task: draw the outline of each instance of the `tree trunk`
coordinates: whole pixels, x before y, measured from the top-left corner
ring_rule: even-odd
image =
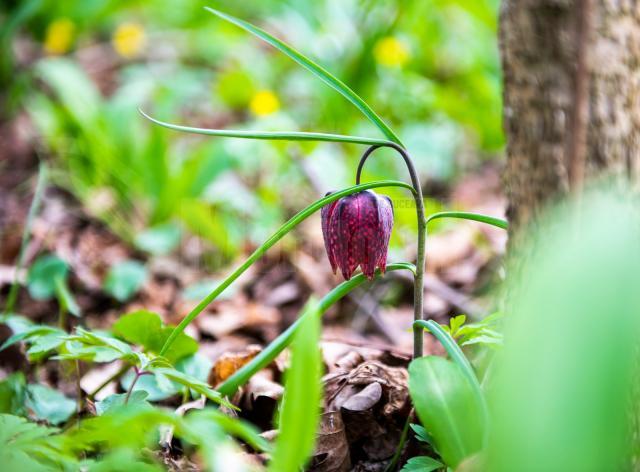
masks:
[[[604,173],[637,179],[640,174],[640,3],[636,0],[505,0],[502,7],[500,36],[504,77],[504,126],[507,137],[507,168],[505,178],[509,203],[508,216],[514,230],[531,220],[549,200],[573,190],[580,192],[584,180]]]

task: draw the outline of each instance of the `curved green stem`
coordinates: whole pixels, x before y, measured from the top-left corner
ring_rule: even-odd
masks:
[[[313,132],[284,132],[241,130],[212,129],[191,127],[174,124],[158,120],[146,114],[143,110],[139,109],[139,112],[146,118],[156,124],[172,130],[197,134],[212,136],[263,140],[309,141],[318,141],[374,145],[389,146],[394,144],[390,141],[383,139]]]
[[[421,186],[417,172],[410,157],[404,148],[394,143],[383,145],[391,148],[401,154],[410,175],[416,207],[418,234],[416,264],[416,275],[414,279],[414,321],[423,320],[424,316],[423,310],[424,288],[425,259],[426,255],[425,247],[426,241],[426,222],[424,204]],[[421,329],[414,327],[414,349],[413,358],[421,357],[423,353],[423,333]],[[356,184],[360,183],[361,174],[364,164],[369,156],[382,145],[373,145],[363,155],[359,163],[356,174]]]
[[[265,253],[269,249],[296,226],[312,214],[327,204],[348,195],[372,188],[387,187],[401,187],[413,191],[412,187],[405,182],[387,180],[389,181],[378,181],[360,185],[356,185],[333,193],[313,203],[298,213],[283,225],[264,243],[254,251],[251,255],[194,308],[180,323],[172,332],[164,344],[159,354],[164,355],[175,340],[195,318],[232,283]]]
[[[312,307],[306,309],[291,326],[282,333],[254,358],[222,383],[216,390],[225,396],[229,397],[233,395],[239,387],[245,384],[254,374],[268,365],[290,344],[299,326],[310,316],[320,316],[331,306],[361,284],[367,281],[365,275],[361,273],[335,287]],[[408,263],[391,263],[386,266],[386,271],[409,270],[415,275],[415,265]],[[375,277],[382,275],[378,270]]]
[[[469,212],[451,211],[444,211],[446,212],[441,212],[430,215],[426,220],[427,224],[436,219],[445,218],[455,218],[476,221],[484,223],[498,227],[502,229],[508,229],[508,221],[498,218],[481,214]]]

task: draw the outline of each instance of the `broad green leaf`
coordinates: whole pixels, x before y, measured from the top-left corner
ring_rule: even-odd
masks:
[[[400,472],[431,472],[439,469],[445,467],[442,463],[430,457],[426,456],[420,456],[409,459]]]
[[[131,448],[118,448],[99,457],[99,459],[90,459],[82,462],[81,469],[90,472],[122,472],[126,471],[145,472],[163,472],[166,470],[158,464],[147,462],[151,459],[144,457],[143,451],[136,451]]]
[[[129,397],[128,401],[125,402],[127,395],[126,393],[120,394],[114,394],[110,395],[103,400],[95,402],[96,413],[100,416],[108,412],[114,408],[116,408],[126,404],[130,405],[137,404],[148,404],[147,399],[148,395],[147,391],[140,390],[136,391],[133,391]]]
[[[479,403],[482,405],[486,417],[488,414],[486,408],[486,403],[483,392],[472,366],[456,342],[448,332],[439,324],[432,320],[425,321],[423,320],[414,321],[414,326],[419,326],[431,332],[441,343],[451,358],[453,362],[457,364],[468,379],[474,390]]]
[[[342,95],[357,108],[390,140],[402,146],[401,141],[386,123],[375,113],[371,107],[348,86],[325,69],[300,53],[290,46],[263,30],[245,21],[211,8],[205,7],[206,10],[254,35],[277,49],[289,57],[301,66],[309,71],[322,81]]]
[[[67,334],[61,329],[45,325],[34,325],[25,328],[21,331],[16,333],[6,340],[0,347],[0,351],[1,351],[14,344],[21,341],[24,341],[30,344],[35,343],[41,337],[49,335],[56,335],[61,337],[61,343],[62,341],[62,337]]]
[[[481,450],[485,426],[482,409],[471,383],[459,366],[451,361],[435,356],[428,356],[413,360],[409,367],[409,387],[411,396],[420,420],[433,439],[435,446],[448,466],[456,468],[464,459]]]
[[[237,442],[232,439],[218,422],[213,419],[210,414],[197,411],[188,415],[187,419],[183,421],[182,436],[185,440],[197,446],[199,450],[199,454],[205,464],[207,470],[215,472],[222,471],[239,471],[243,472],[253,470],[239,446]]]
[[[59,354],[55,357],[56,359],[77,360],[82,360],[94,362],[111,362],[117,359],[123,360],[129,363],[137,365],[141,363],[141,353],[134,352],[132,348],[127,344],[106,334],[87,330],[78,326],[73,334],[62,337],[65,343],[59,350]]]
[[[65,261],[54,255],[47,255],[38,258],[29,269],[27,279],[28,289],[30,294],[34,299],[43,300],[52,298],[56,293],[56,281],[59,280],[65,281],[68,274],[68,266]]]
[[[0,413],[6,413],[18,415],[22,415],[25,413],[24,409],[26,396],[26,383],[24,375],[22,372],[17,372],[10,375],[0,382]]]
[[[618,182],[610,189],[586,189],[579,198],[541,215],[518,252],[527,256],[519,262],[506,291],[510,295],[508,316],[505,316],[505,345],[496,358],[492,373],[491,403],[492,407],[492,425],[485,470],[504,472],[531,470],[550,471],[598,471],[635,470],[631,457],[637,457],[638,413],[639,409],[638,344],[640,337],[640,289],[640,229],[633,189]]]
[[[120,302],[124,302],[130,299],[142,286],[147,278],[147,271],[144,265],[138,261],[132,260],[128,260],[114,264],[111,268],[105,280],[104,290]]]
[[[260,431],[250,423],[238,418],[222,413],[219,409],[208,408],[196,411],[186,416],[187,425],[196,419],[202,419],[215,423],[228,434],[238,438],[245,442],[256,451],[267,452],[271,450],[271,444],[260,435]]]
[[[131,343],[140,345],[146,350],[158,354],[175,328],[164,325],[160,317],[155,313],[144,310],[140,310],[122,316],[112,327],[113,333]],[[184,333],[180,333],[168,351],[163,354],[169,361],[174,362],[184,357],[195,353],[198,349],[198,345],[196,341]]]
[[[122,447],[139,449],[157,444],[157,436],[160,425],[175,425],[180,424],[174,413],[165,409],[155,408],[146,403],[133,403],[111,409],[102,415],[83,420],[78,427],[70,428],[65,434],[67,441],[76,447],[86,450],[98,449],[105,450],[114,450]]]
[[[0,414],[0,462],[2,470],[11,471],[24,471],[35,472],[57,470],[65,470],[59,464],[75,462],[72,457],[64,457],[51,440],[53,434],[57,432],[57,429],[42,426],[29,422],[23,418],[5,414]]]
[[[135,238],[134,243],[140,249],[155,255],[162,255],[167,254],[177,247],[181,240],[182,234],[180,227],[172,223],[168,223],[150,228],[138,234]]]
[[[321,398],[321,384],[322,366],[319,348],[320,328],[320,317],[316,312],[316,316],[307,317],[296,334],[292,345],[291,364],[285,375],[285,390],[279,420],[279,432],[269,470],[274,472],[281,471],[295,471],[303,468],[313,451],[319,419],[319,414]],[[318,312],[319,308],[316,301],[312,299],[308,303],[305,309]]]
[[[40,384],[30,384],[27,388],[27,393],[26,406],[33,414],[37,419],[46,421],[53,425],[57,425],[67,420],[74,412],[76,408],[76,402],[58,391]]]

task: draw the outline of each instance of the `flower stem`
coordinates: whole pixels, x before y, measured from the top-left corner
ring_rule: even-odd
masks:
[[[390,147],[399,153],[402,157],[408,170],[414,191],[413,193],[416,206],[418,233],[416,265],[416,274],[414,280],[414,322],[424,319],[423,309],[424,289],[425,256],[426,232],[426,219],[421,185],[416,170],[410,157],[406,150],[399,145],[391,143],[383,145],[374,145],[368,148],[362,157],[359,163],[356,174],[356,185],[360,185],[360,179],[363,166],[368,157],[376,150],[381,147]],[[416,358],[423,356],[423,341],[424,337],[423,330],[414,326],[414,351],[413,356]]]
[[[125,397],[124,404],[128,404],[129,399],[138,380],[141,376],[148,373],[139,369],[137,368],[139,367],[134,366],[135,372],[135,376],[127,392]]]
[[[111,383],[117,380],[125,374],[131,367],[128,363],[120,369],[101,384],[92,392],[87,396],[88,399],[93,400],[97,394],[101,391]]]

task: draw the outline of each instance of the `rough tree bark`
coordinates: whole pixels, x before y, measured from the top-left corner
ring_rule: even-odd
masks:
[[[636,179],[640,176],[640,0],[505,0],[502,5],[500,35],[504,81],[504,126],[507,137],[507,168],[505,178],[509,203],[508,216],[514,230],[531,220],[550,199],[573,190],[580,191],[583,180],[604,173]]]

